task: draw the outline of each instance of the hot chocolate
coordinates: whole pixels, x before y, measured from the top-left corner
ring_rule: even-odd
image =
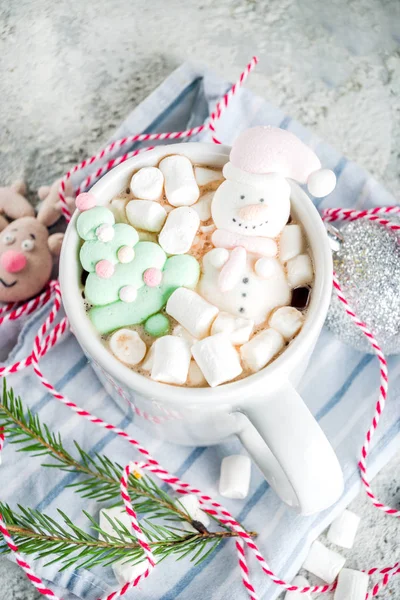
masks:
[[[235,142],[228,162],[222,172],[203,165],[193,165],[187,157],[173,154],[162,159],[158,165],[142,168],[132,174],[129,188],[122,191],[105,206],[96,206],[95,198],[89,194],[78,196],[77,205],[82,212],[77,219],[78,232],[83,241],[80,253],[81,266],[88,274],[83,291],[89,318],[111,352],[130,369],[161,383],[193,387],[216,386],[245,377],[263,368],[278,356],[300,331],[305,320],[314,277],[313,262],[304,231],[291,208],[289,178],[312,184],[314,194],[328,194],[334,184],[334,174],[322,170],[315,154],[290,133],[273,128],[260,127],[244,132]]]

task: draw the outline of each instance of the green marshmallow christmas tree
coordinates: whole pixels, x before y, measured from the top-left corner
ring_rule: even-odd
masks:
[[[100,334],[105,334],[122,327],[144,323],[164,308],[171,294],[179,287],[195,288],[200,274],[200,268],[196,259],[189,255],[178,255],[169,257],[157,243],[145,241],[140,242],[138,233],[131,225],[116,222],[113,214],[108,208],[96,206],[81,213],[77,221],[77,230],[84,243],[81,248],[80,259],[83,268],[89,273],[85,285],[85,298],[92,306],[89,312],[90,319]],[[153,335],[157,335],[157,328],[151,327]],[[153,318],[152,323],[158,322]],[[160,323],[165,322],[159,318]]]

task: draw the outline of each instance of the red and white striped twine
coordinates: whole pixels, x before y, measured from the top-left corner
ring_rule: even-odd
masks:
[[[278,577],[270,568],[254,541],[226,509],[207,495],[171,474],[158,463],[143,446],[124,431],[81,408],[69,399],[58,392],[44,376],[39,367],[39,361],[54,345],[67,330],[68,322],[65,317],[50,330],[61,307],[61,294],[58,282],[51,282],[48,289],[39,297],[19,307],[10,304],[0,310],[0,316],[9,312],[12,316],[0,318],[0,325],[7,319],[16,319],[25,314],[29,314],[54,297],[54,304],[48,316],[35,337],[32,354],[23,361],[0,371],[0,376],[17,371],[31,364],[36,375],[49,393],[80,416],[105,429],[112,431],[135,447],[146,459],[146,463],[132,463],[124,468],[121,479],[121,495],[126,509],[130,517],[133,530],[148,562],[147,570],[131,582],[107,596],[106,600],[112,600],[123,595],[149,575],[155,564],[150,545],[139,524],[128,493],[128,476],[136,468],[148,470],[181,494],[196,494],[204,510],[237,533],[236,546],[243,584],[252,600],[259,600],[251,581],[244,546],[253,553],[262,569],[274,583],[286,590],[317,593],[334,591],[336,584],[300,588],[287,583]],[[208,122],[198,127],[180,132],[153,134],[141,134],[115,141],[96,155],[82,162],[69,171],[61,181],[59,193],[64,216],[69,220],[70,215],[65,199],[65,182],[76,172],[95,163],[114,151],[134,142],[187,138],[210,128],[214,143],[221,143],[215,136],[215,124],[258,61],[255,56],[231,89],[218,103]],[[368,338],[380,362],[381,376],[380,393],[372,425],[363,448],[360,466],[363,482],[368,494],[376,507],[391,515],[399,516],[398,512],[380,503],[374,496],[369,486],[366,469],[366,460],[372,436],[376,429],[385,404],[387,392],[387,367],[385,358],[379,346],[364,323],[359,320],[347,302],[334,275],[334,286],[348,313]],[[398,206],[361,211],[329,209],[323,214],[326,220],[354,220],[358,218],[366,218],[397,231],[400,226],[391,223],[383,217],[400,211]],[[16,560],[38,591],[52,600],[60,600],[35,574],[28,563],[21,557],[0,514],[0,531],[10,549],[16,556]],[[89,187],[93,181],[115,166],[135,155],[153,148],[143,148],[113,159],[88,176],[77,193]],[[371,575],[379,574],[384,576],[366,596],[366,600],[377,595],[393,576],[400,573],[399,562],[393,566],[382,569],[374,568],[367,572]],[[0,455],[4,444],[4,434],[0,430]]]
[[[348,302],[344,295],[336,275],[334,272],[333,279],[333,285],[338,298],[342,303],[346,312],[365,335],[378,359],[380,371],[380,380],[379,395],[371,425],[366,435],[358,465],[360,470],[361,479],[368,497],[376,508],[392,516],[400,518],[400,511],[390,507],[381,502],[374,494],[370,486],[366,462],[370,448],[371,442],[377,428],[387,400],[388,382],[388,370],[386,358],[379,344],[366,324],[358,318],[355,312]],[[400,225],[391,222],[386,219],[382,219],[380,215],[391,215],[400,213],[400,207],[395,206],[381,208],[377,207],[372,209],[360,211],[355,210],[333,209],[328,209],[323,212],[323,219],[332,222],[337,220],[352,221],[360,219],[366,219],[384,226],[391,230],[396,232],[400,230]]]

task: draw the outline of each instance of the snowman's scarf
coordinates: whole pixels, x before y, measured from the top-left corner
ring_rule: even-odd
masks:
[[[252,600],[257,600],[258,596],[250,580],[250,572],[246,561],[245,546],[252,551],[264,572],[278,585],[287,590],[293,591],[322,593],[334,590],[337,583],[322,586],[300,587],[290,585],[274,574],[255,543],[234,518],[224,507],[207,495],[171,474],[158,463],[141,444],[122,430],[91,414],[57,391],[41,372],[39,361],[57,342],[68,328],[68,322],[65,317],[51,329],[61,306],[61,293],[58,281],[52,281],[44,293],[37,298],[18,306],[8,304],[0,310],[0,325],[8,320],[14,320],[31,313],[52,300],[53,304],[50,313],[35,337],[32,353],[23,360],[0,370],[0,376],[12,373],[31,365],[39,380],[54,397],[82,417],[101,427],[112,431],[135,447],[144,458],[141,462],[130,462],[123,470],[121,477],[121,496],[135,535],[147,559],[147,569],[143,574],[107,596],[105,600],[112,600],[123,595],[149,575],[156,563],[149,544],[140,526],[130,500],[127,485],[129,474],[136,469],[148,470],[180,494],[196,494],[203,510],[238,534],[236,546],[243,584]],[[230,101],[257,63],[257,58],[253,57],[237,82],[217,104],[209,119],[201,126],[184,131],[168,133],[143,134],[127,137],[112,143],[96,155],[83,161],[68,172],[61,181],[59,194],[63,213],[68,222],[71,216],[65,200],[65,184],[72,174],[103,159],[107,155],[133,142],[156,140],[185,139],[210,128],[214,143],[221,143],[215,136],[215,123],[228,106]],[[375,497],[370,487],[366,464],[369,447],[385,405],[388,384],[386,359],[370,331],[358,318],[347,302],[334,274],[334,287],[348,314],[367,337],[379,360],[381,381],[379,397],[371,427],[367,434],[359,463],[361,478],[368,495],[376,507],[390,515],[400,518],[400,512],[384,505]],[[330,209],[323,214],[326,220],[367,218],[395,230],[400,228],[381,216],[400,212],[398,206],[361,212]],[[40,593],[53,600],[58,598],[35,573],[19,552],[0,513],[0,530],[9,548],[13,552],[17,562]],[[77,194],[88,188],[107,171],[131,157],[153,148],[149,147],[128,153],[110,160],[87,177],[82,186],[76,190]],[[389,579],[400,572],[400,563],[382,569],[373,568],[368,571],[369,575],[378,573],[384,576],[365,597],[376,596]],[[0,430],[0,458],[5,440],[4,432]]]

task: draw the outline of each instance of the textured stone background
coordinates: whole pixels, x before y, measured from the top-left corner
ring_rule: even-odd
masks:
[[[400,197],[400,4],[398,0],[331,0],[325,3],[318,0],[185,0],[150,0],[98,0],[94,2],[39,0],[0,1],[0,184],[10,183],[14,178],[23,176],[29,184],[31,200],[35,200],[37,187],[49,182],[102,145],[126,114],[184,60],[202,61],[212,66],[224,78],[233,80],[252,54],[257,53],[262,61],[248,84],[250,88],[285,110],[379,177],[394,194]],[[349,564],[360,567],[370,564],[388,564],[398,549],[398,525],[379,514],[360,496],[352,508],[364,516],[357,546],[349,555]],[[0,600],[33,600],[36,596],[7,561],[0,563]],[[376,490],[389,502],[399,501],[399,459],[392,462],[376,480]],[[400,598],[400,577],[380,597]]]

